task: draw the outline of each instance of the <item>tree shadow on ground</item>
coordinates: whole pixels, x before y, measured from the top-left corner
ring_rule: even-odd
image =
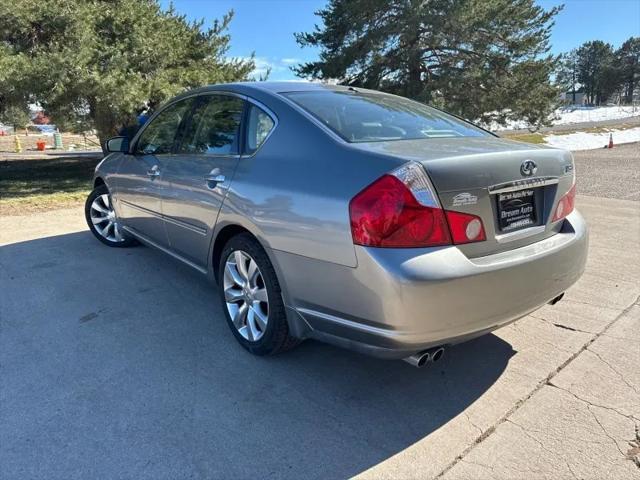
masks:
[[[0,161],[0,198],[6,200],[44,194],[61,193],[70,193],[89,190],[91,186],[91,182],[95,168],[101,159],[89,157],[67,155],[49,158],[29,159],[16,159],[5,161]]]
[[[358,474],[418,442],[466,410],[498,379],[514,352],[509,344],[492,334],[449,349],[442,361],[427,369],[416,369],[403,362],[379,360],[311,341],[286,354],[264,358],[253,357],[237,345],[225,322],[214,287],[194,271],[149,248],[110,249],[96,242],[87,231],[0,247],[1,313],[0,363],[2,367],[0,423],[0,462],[7,477],[44,477],[213,478],[343,478]]]

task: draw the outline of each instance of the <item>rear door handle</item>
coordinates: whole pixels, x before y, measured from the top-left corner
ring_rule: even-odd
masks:
[[[158,165],[154,165],[152,168],[147,171],[147,176],[149,176],[152,180],[154,177],[158,177],[160,174],[160,173]]]
[[[216,188],[218,184],[223,183],[227,178],[221,173],[219,168],[214,168],[209,174],[204,177],[207,187],[212,190]]]
[[[209,184],[210,182],[215,183],[223,183],[226,179],[225,175],[220,174],[216,174],[218,175],[209,175],[205,176],[205,179]]]

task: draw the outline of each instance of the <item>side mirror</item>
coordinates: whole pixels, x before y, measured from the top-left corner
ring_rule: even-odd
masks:
[[[115,152],[128,153],[129,151],[129,138],[122,136],[117,136],[111,138],[107,140],[106,144],[106,148],[107,152],[111,153]]]

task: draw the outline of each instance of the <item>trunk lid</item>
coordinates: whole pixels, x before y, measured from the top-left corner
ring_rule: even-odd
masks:
[[[573,160],[570,152],[511,141],[495,137],[449,138],[409,140],[352,144],[358,148],[421,163],[425,168],[436,190],[444,209],[476,215],[482,219],[487,241],[465,244],[459,247],[468,257],[478,257],[527,245],[555,234],[561,229],[562,222],[551,222],[554,209],[558,201],[573,185]],[[523,212],[533,209],[532,212],[519,217],[518,212],[521,207]]]

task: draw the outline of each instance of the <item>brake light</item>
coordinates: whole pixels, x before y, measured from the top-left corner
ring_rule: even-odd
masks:
[[[559,200],[557,205],[555,209],[552,221],[555,222],[564,218],[570,214],[574,209],[575,204],[576,188],[576,184],[574,183],[568,192]]]
[[[481,219],[477,216],[460,212],[450,211],[446,211],[446,215],[454,244],[462,244],[482,241],[486,240],[486,237],[483,225]]]
[[[354,244],[377,247],[429,247],[452,244],[444,212],[440,207],[438,200],[421,165],[410,163],[389,174],[384,175],[356,195],[349,204],[351,228]]]

